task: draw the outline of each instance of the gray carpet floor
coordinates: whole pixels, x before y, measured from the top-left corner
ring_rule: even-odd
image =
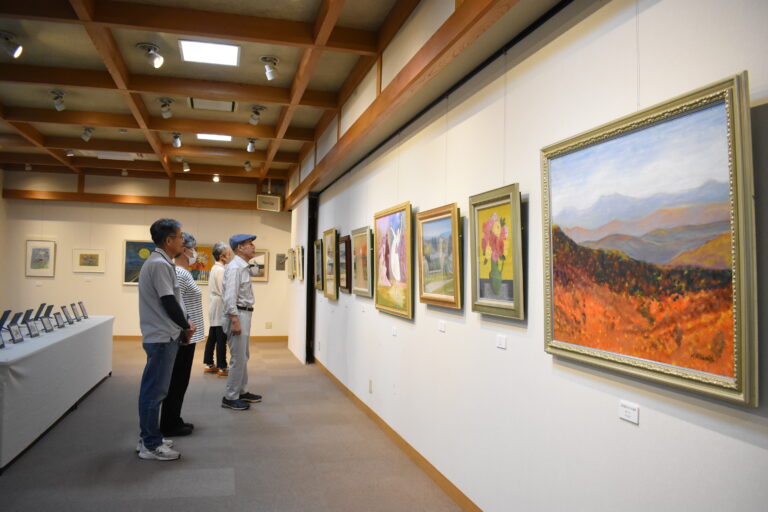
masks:
[[[283,343],[252,343],[249,370],[252,391],[264,395],[264,401],[243,412],[220,408],[225,378],[202,374],[202,345],[197,347],[193,372],[183,411],[184,420],[196,424],[193,435],[175,440],[182,459],[165,462],[140,460],[134,452],[138,437],[137,393],[145,355],[138,342],[114,342],[113,374],[0,475],[0,511],[15,511],[212,511],[431,511],[458,510],[458,506],[316,367],[303,365],[294,358]]]

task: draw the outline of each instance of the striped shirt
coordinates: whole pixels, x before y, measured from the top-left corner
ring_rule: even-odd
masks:
[[[190,318],[197,328],[190,341],[192,343],[196,343],[205,339],[205,333],[201,291],[190,272],[182,267],[177,266],[175,267],[178,283],[185,309]]]

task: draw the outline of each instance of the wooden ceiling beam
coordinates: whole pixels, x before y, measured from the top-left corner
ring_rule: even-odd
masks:
[[[97,151],[119,152],[151,154],[153,151],[151,146],[146,142],[134,141],[125,141],[93,138],[87,142],[83,141],[81,138],[52,136],[46,136],[43,141],[45,146],[49,148]]]
[[[42,109],[30,108],[8,107],[6,111],[7,120],[32,123],[46,123],[101,127],[139,129],[138,123],[131,114],[121,114],[67,110],[59,112],[52,109]]]
[[[462,51],[484,33],[486,29],[494,23],[516,4],[519,0],[465,0],[457,8],[406,64],[381,93],[344,134],[334,146],[290,195],[286,201],[286,208],[290,209],[306,196],[314,185],[321,179],[333,171],[338,164],[362,143],[377,128],[392,117],[402,106],[410,100],[437,74],[460,55]]]
[[[7,134],[0,134],[0,147],[4,146],[15,147],[34,147],[34,145],[25,138],[19,135]]]
[[[0,6],[0,17],[29,19],[65,23],[93,24],[113,28],[142,31],[172,33],[194,37],[208,37],[248,42],[305,48],[316,47],[313,37],[313,24],[279,19],[191,9],[187,8],[102,0],[94,4],[87,19],[77,15],[67,0],[26,0],[22,2],[3,2]],[[376,51],[375,33],[364,30],[339,27],[335,29],[323,48],[334,51],[364,55],[374,55]]]
[[[162,150],[171,157],[176,156],[195,158],[217,158],[246,161],[257,162],[262,162],[266,160],[267,151],[255,151],[250,153],[244,150],[219,147],[185,145],[179,148],[166,145]],[[299,159],[299,153],[279,152],[275,156],[274,161],[281,163],[297,163]]]
[[[276,138],[270,142],[267,151],[267,159],[260,171],[261,177],[265,177],[280,145],[280,141],[292,120],[298,104],[303,99],[312,76],[320,59],[322,52],[316,48],[309,48],[304,51],[291,87],[290,104],[283,109],[276,127]],[[313,32],[315,44],[320,47],[325,45],[334,29],[343,8],[345,0],[323,0],[319,9]]]
[[[116,65],[117,79],[110,72],[17,64],[0,64],[0,81],[7,82],[41,84],[62,87],[73,87],[92,88],[115,91],[124,90],[134,93],[190,97],[198,97],[216,100],[290,105],[291,89],[251,84],[148,75],[122,73],[117,69],[123,66]],[[335,92],[308,90],[298,105],[308,107],[334,110],[337,106],[337,96]],[[118,81],[125,84],[124,88],[119,87]]]

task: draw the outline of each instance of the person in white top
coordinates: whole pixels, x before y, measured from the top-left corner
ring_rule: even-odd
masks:
[[[209,274],[209,329],[208,338],[206,342],[203,362],[206,366],[203,372],[227,377],[228,373],[226,354],[226,343],[227,337],[222,327],[224,318],[223,295],[223,282],[225,266],[233,257],[230,249],[225,242],[218,242],[213,246],[212,253],[215,263]],[[216,365],[214,365],[214,347],[216,351]]]
[[[204,339],[204,326],[201,291],[188,269],[197,260],[196,245],[196,240],[191,234],[184,232],[180,234],[183,240],[183,251],[174,259],[176,275],[183,303],[186,311],[192,321],[198,328],[188,341],[180,345],[176,355],[167,396],[163,402],[160,420],[160,427],[165,437],[183,436],[191,434],[194,427],[193,423],[185,423],[181,416],[181,411],[185,393],[189,383],[196,344]]]

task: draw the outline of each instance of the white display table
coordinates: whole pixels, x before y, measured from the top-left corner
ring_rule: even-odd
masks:
[[[112,371],[112,328],[114,316],[98,316],[89,318],[49,333],[42,333],[38,338],[26,338],[24,342],[17,344],[6,342],[6,347],[0,350],[0,468],[4,467],[33,442],[62,416],[90,390]]]

